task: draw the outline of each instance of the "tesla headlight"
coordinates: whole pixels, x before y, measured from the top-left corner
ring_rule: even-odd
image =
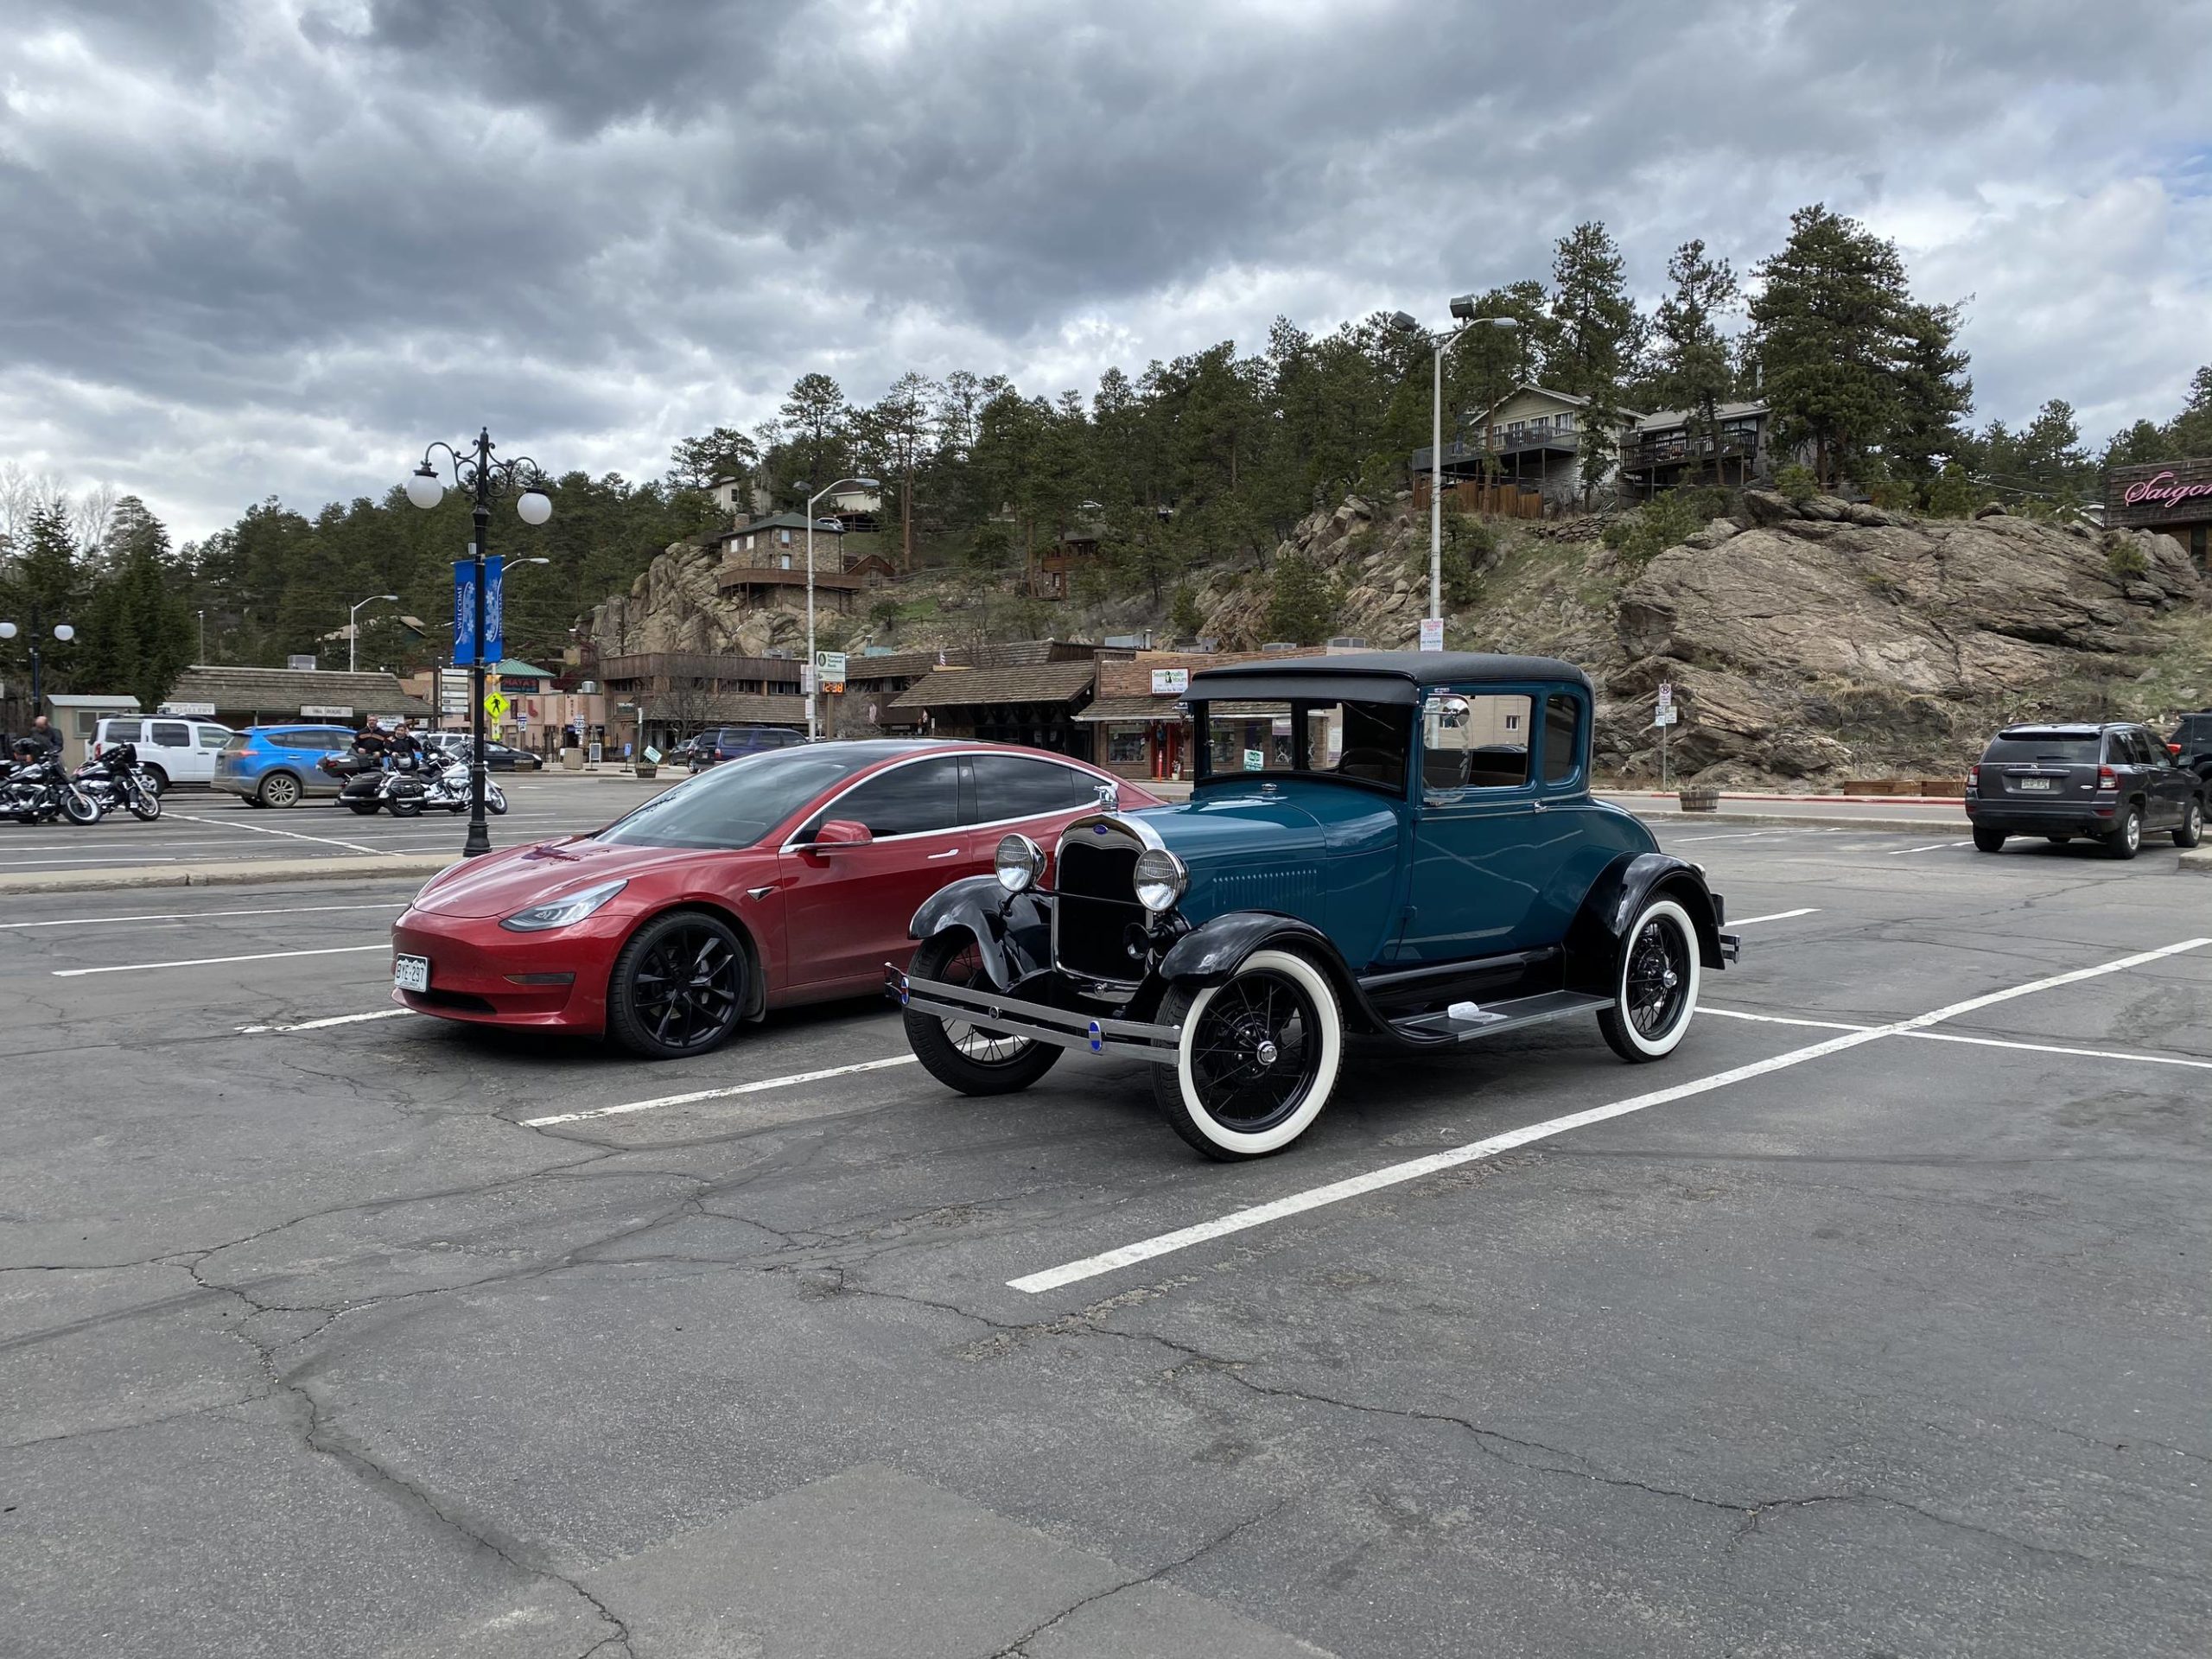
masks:
[[[1173,853],[1160,849],[1149,849],[1140,854],[1134,867],[1134,887],[1138,901],[1147,910],[1157,914],[1171,909],[1188,887],[1188,869]]]
[[[521,932],[533,932],[569,925],[588,918],[625,888],[626,880],[616,880],[531,906],[504,918],[499,925],[505,930]]]
[[[1038,843],[1020,833],[1010,833],[1001,839],[995,855],[995,874],[999,883],[1008,893],[1020,893],[1034,887],[1042,875],[1046,856]]]

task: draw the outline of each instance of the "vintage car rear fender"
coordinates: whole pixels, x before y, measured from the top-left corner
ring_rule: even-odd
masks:
[[[923,903],[910,923],[909,937],[925,941],[949,929],[961,929],[974,937],[993,982],[1003,990],[1051,965],[1051,915],[1034,893],[1008,896],[995,875],[978,875],[952,882]]]
[[[1688,912],[1696,931],[1701,966],[1717,970],[1724,966],[1719,938],[1720,909],[1697,867],[1662,852],[1623,855],[1609,864],[1587,893],[1567,933],[1567,988],[1599,993],[1611,992],[1619,950],[1633,922],[1648,899],[1662,889]]]

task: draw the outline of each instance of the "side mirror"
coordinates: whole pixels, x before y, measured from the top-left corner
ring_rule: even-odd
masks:
[[[810,845],[814,850],[825,851],[842,846],[861,845],[872,842],[874,836],[868,826],[855,820],[827,820],[819,826]]]

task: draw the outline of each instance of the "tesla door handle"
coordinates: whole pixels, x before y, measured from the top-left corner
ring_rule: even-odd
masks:
[[[926,861],[932,861],[957,856],[961,849],[956,847],[927,855]]]

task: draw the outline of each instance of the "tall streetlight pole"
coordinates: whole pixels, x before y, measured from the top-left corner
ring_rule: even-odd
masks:
[[[837,480],[809,498],[805,507],[807,656],[802,680],[809,688],[806,700],[809,741],[817,737],[817,710],[820,694],[816,665],[815,565],[814,550],[815,505],[826,496],[849,486],[874,490],[880,488],[879,480],[865,477],[852,477]]]
[[[518,490],[517,513],[525,524],[543,525],[552,513],[545,474],[531,457],[494,461],[494,446],[485,428],[476,440],[461,448],[434,442],[404,487],[410,500],[426,512],[438,505],[445,488],[430,458],[442,449],[455,486],[472,493],[474,656],[472,669],[470,820],[463,852],[469,858],[491,851],[486,813],[486,686],[487,645],[486,545],[492,496],[499,490]]]
[[[35,601],[30,607],[29,648],[30,659],[32,715],[35,717],[41,697],[41,639],[43,632],[39,607]],[[50,636],[57,642],[67,644],[73,639],[76,632],[71,624],[63,623],[54,626]],[[0,641],[13,640],[21,631],[14,621],[0,621]]]
[[[1459,320],[1459,326],[1440,336],[1433,337],[1433,407],[1430,493],[1430,549],[1429,619],[1440,621],[1441,486],[1443,474],[1442,372],[1446,356],[1452,347],[1478,327],[1487,326],[1510,332],[1519,327],[1517,320],[1510,316],[1475,316],[1475,296],[1455,296],[1450,302],[1451,315]],[[1398,312],[1395,318],[1407,327],[1418,327],[1408,315]]]
[[[348,672],[354,671],[357,667],[358,611],[368,604],[380,601],[397,602],[399,595],[388,594],[370,596],[349,607],[348,639]],[[204,612],[201,613],[204,635]]]

